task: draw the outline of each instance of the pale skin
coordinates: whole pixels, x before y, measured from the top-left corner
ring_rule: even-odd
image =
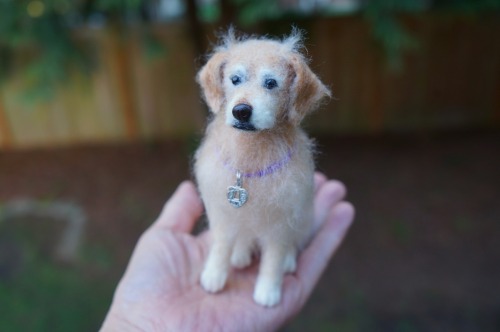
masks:
[[[340,182],[327,179],[324,175],[317,173],[315,177],[314,224],[315,234],[310,243],[299,256],[295,273],[286,275],[284,279],[282,302],[273,308],[266,308],[256,304],[252,298],[258,267],[256,262],[246,269],[231,271],[227,285],[219,294],[206,293],[198,283],[208,252],[210,237],[210,230],[196,236],[189,234],[203,211],[203,205],[193,184],[188,181],[183,182],[165,205],[159,217],[141,237],[135,249],[126,271],[116,290],[111,307],[100,331],[275,331],[298,313],[309,297],[330,259],[338,248],[353,220],[354,210],[351,204],[344,201],[345,189]]]

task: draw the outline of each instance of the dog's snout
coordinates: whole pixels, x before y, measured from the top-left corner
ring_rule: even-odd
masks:
[[[242,122],[249,122],[250,118],[252,114],[252,108],[250,105],[241,103],[243,104],[238,104],[233,108],[232,113],[234,117],[238,120]]]

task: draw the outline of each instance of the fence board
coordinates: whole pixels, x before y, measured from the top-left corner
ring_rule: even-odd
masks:
[[[10,148],[12,144],[12,135],[10,127],[10,123],[6,113],[3,101],[3,97],[1,93],[0,96],[0,148]]]

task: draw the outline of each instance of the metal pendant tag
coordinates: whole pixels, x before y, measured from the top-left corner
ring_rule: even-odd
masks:
[[[242,186],[241,174],[238,170],[236,173],[236,185],[228,187],[227,196],[227,198],[229,202],[233,207],[238,208],[244,205],[246,202],[248,198],[248,194],[246,190]]]

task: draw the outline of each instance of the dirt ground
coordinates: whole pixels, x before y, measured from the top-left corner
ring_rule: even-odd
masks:
[[[344,182],[348,189],[348,198],[357,208],[356,220],[344,244],[329,266],[309,303],[297,318],[284,327],[282,331],[332,331],[500,331],[500,202],[500,132],[454,133],[435,135],[427,134],[382,137],[327,137],[319,139],[318,169]],[[0,153],[0,203],[17,198],[33,198],[47,202],[61,200],[74,202],[83,208],[89,219],[85,232],[85,242],[108,252],[111,259],[109,277],[117,281],[141,232],[149,225],[180,181],[190,176],[189,157],[195,145],[191,140],[144,145],[134,144]]]

